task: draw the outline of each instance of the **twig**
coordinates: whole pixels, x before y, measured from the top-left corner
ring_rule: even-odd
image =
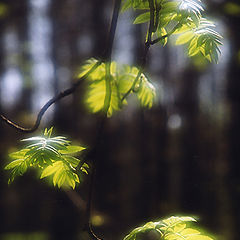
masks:
[[[164,35],[155,39],[150,42],[151,45],[153,45],[166,38],[170,35],[169,34],[165,34],[167,35]]]
[[[97,155],[99,151],[100,148],[101,150],[102,135],[105,123],[107,113],[110,103],[109,105],[111,98],[111,74],[110,70],[111,66],[111,58],[114,40],[117,24],[119,13],[120,12],[121,0],[115,0],[114,4],[114,8],[112,17],[110,29],[108,38],[107,47],[104,53],[103,58],[104,61],[106,65],[106,70],[105,68],[106,76],[106,91],[107,93],[104,102],[104,114],[103,118],[100,119],[100,122],[98,128],[95,146],[90,154],[90,156],[92,156],[95,161],[93,163],[90,184],[89,191],[89,195],[87,205],[87,211],[86,211],[88,222],[87,226],[87,230],[92,239],[97,240],[103,240],[97,236],[94,232],[92,228],[91,220],[93,197],[97,167],[97,159],[98,161]]]
[[[133,82],[133,83],[129,90],[125,93],[121,99],[121,102],[123,102],[123,100],[134,90],[136,83],[137,85],[138,80],[142,73],[146,65],[147,60],[147,56],[151,45],[152,45],[152,34],[155,30],[156,32],[156,26],[154,25],[159,23],[155,23],[155,9],[153,0],[148,0],[149,4],[150,12],[150,21],[147,36],[147,41],[145,42],[145,46],[141,64],[137,75]],[[157,11],[160,11],[160,8],[158,8]],[[156,13],[158,16],[157,12]]]
[[[71,94],[75,91],[82,81],[83,80],[87,78],[91,73],[95,71],[102,62],[103,61],[98,61],[87,73],[76,81],[73,85],[73,86],[61,92],[57,95],[49,100],[40,110],[37,116],[37,118],[32,128],[26,128],[19,125],[15,123],[9,119],[5,116],[1,114],[0,115],[1,120],[10,126],[21,132],[27,133],[31,133],[37,130],[41,122],[43,116],[50,106],[58,101],[63,98]]]

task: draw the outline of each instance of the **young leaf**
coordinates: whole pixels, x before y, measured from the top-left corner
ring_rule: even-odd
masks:
[[[76,185],[75,181],[76,182],[79,183],[79,179],[76,173],[72,172],[71,168],[68,164],[63,161],[57,161],[43,170],[41,175],[40,177],[41,179],[49,176],[53,175],[53,184],[54,186],[58,186],[59,188],[63,186],[66,187],[71,187],[74,189]]]
[[[141,81],[139,89],[137,92],[137,95],[140,102],[141,106],[149,108],[151,108],[153,104],[154,100],[156,96],[155,87],[149,82],[145,76],[145,75],[142,74],[140,78],[141,78],[140,83]]]
[[[82,65],[80,69],[77,73],[77,77],[80,78],[82,77],[88,72],[99,62],[98,60],[94,58],[90,58],[90,59],[86,61],[84,65]],[[102,64],[99,65],[97,69],[90,74],[89,73],[88,79],[95,79],[104,77],[105,73],[104,65]]]
[[[106,83],[105,79],[101,79],[90,83],[86,92],[85,99],[88,108],[94,113],[101,111],[104,109],[104,103],[107,92],[106,91]],[[109,117],[114,113],[112,112],[116,111],[120,110],[120,100],[118,96],[118,91],[116,86],[114,82],[112,80],[111,85],[111,89],[110,104],[108,109],[107,116]]]
[[[62,168],[62,161],[58,161],[49,166],[45,168],[42,172],[40,177],[41,179],[51,175],[58,171],[59,170],[63,169]]]
[[[63,156],[66,161],[74,168],[76,168],[80,161],[79,159],[72,156]]]
[[[7,170],[11,170],[9,169],[15,168],[20,165],[24,162],[24,159],[19,159],[11,162],[7,165],[6,165],[4,169]]]
[[[219,33],[212,29],[212,28],[216,26],[210,21],[204,18],[201,18],[198,27],[191,28],[183,33],[179,35],[179,36],[176,41],[176,45],[187,44],[188,54],[189,56],[193,56],[199,53],[200,53],[211,62],[213,60],[216,64],[218,61],[218,59],[221,52],[220,51],[219,46],[223,44],[222,43],[221,41],[222,37]]]
[[[190,31],[191,32],[186,32],[180,35],[176,40],[176,45],[180,45],[184,44],[188,42],[194,37],[194,33]]]
[[[58,151],[62,154],[72,154],[77,153],[84,150],[85,149],[87,148],[80,146],[78,146],[70,145],[65,148],[67,149],[60,150]]]
[[[189,240],[213,240],[212,238],[206,235],[203,235],[198,229],[190,228],[188,226],[188,222],[193,222],[197,221],[194,218],[186,216],[187,217],[180,217],[172,216],[172,217],[158,221],[159,222],[149,222],[145,224],[142,226],[136,228],[129,233],[123,240],[136,240],[140,234],[143,234],[150,231],[154,231],[159,234],[159,239],[172,240],[180,240],[184,239]]]
[[[150,11],[146,12],[137,16],[133,23],[134,24],[139,24],[144,23],[150,21],[150,12],[148,12]]]
[[[59,187],[63,186],[75,188],[76,182],[78,183],[79,179],[75,172],[78,170],[74,169],[79,165],[80,160],[67,154],[73,154],[81,151],[86,148],[80,146],[70,145],[70,141],[66,140],[66,138],[61,136],[51,137],[52,132],[52,128],[48,130],[45,129],[43,136],[32,137],[27,139],[21,140],[30,144],[25,148],[19,151],[9,154],[9,155],[12,160],[5,168],[7,170],[11,170],[9,181],[10,184],[14,180],[16,176],[22,175],[26,172],[28,167],[39,168],[42,172],[40,178],[44,178],[53,175],[53,184]],[[79,175],[87,172],[88,165],[85,162],[80,168],[78,172]]]

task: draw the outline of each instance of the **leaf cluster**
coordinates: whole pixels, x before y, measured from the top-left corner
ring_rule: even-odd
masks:
[[[140,239],[139,236],[148,232],[153,231],[157,232],[159,235],[159,240],[183,240],[181,239],[190,240],[212,240],[214,239],[204,234],[198,229],[191,227],[189,223],[192,222],[196,222],[196,219],[193,218],[188,216],[181,217],[175,216],[173,216],[156,222],[149,222],[145,224],[142,226],[136,228],[129,233],[123,240],[135,240]]]
[[[177,34],[179,35],[176,41],[176,45],[187,44],[188,56],[192,56],[199,54],[207,59],[211,62],[217,63],[220,53],[221,55],[220,48],[222,36],[214,30],[215,26],[214,23],[201,16],[204,9],[200,0],[151,0],[154,4],[151,9],[149,5],[149,1],[131,0],[125,0],[122,7],[123,12],[131,7],[135,10],[144,10],[144,12],[137,16],[133,24],[139,24],[152,21],[154,23],[153,36],[157,36],[153,42],[159,42],[164,46],[167,42],[168,38],[173,34]]]
[[[5,170],[11,170],[10,174],[9,183],[13,182],[16,177],[22,175],[30,168],[39,169],[41,173],[40,177],[41,179],[50,176],[54,186],[62,187],[70,187],[74,189],[76,185],[76,183],[80,183],[80,178],[83,173],[87,173],[88,166],[85,162],[81,164],[81,160],[72,155],[79,153],[86,148],[79,146],[71,145],[71,142],[64,137],[63,136],[51,137],[53,128],[48,129],[50,130],[45,129],[43,136],[32,137],[21,140],[24,142],[29,143],[26,147],[16,152],[9,154],[10,159],[12,160],[5,168]],[[80,169],[77,167],[80,166]]]
[[[150,83],[146,76],[136,67],[132,67],[128,65],[121,65],[114,62],[110,63],[101,63],[95,71],[90,74],[87,79],[87,88],[85,96],[85,101],[87,106],[90,111],[94,113],[102,111],[106,111],[108,117],[112,116],[113,113],[117,111],[122,109],[123,105],[126,105],[127,103],[126,97],[130,94],[135,94],[139,100],[141,106],[144,107],[151,108],[153,104],[156,94],[154,86]],[[96,64],[98,60],[91,58],[82,66],[78,74],[79,79],[87,72]],[[111,65],[110,66],[110,76],[108,76],[107,68],[107,64]],[[106,102],[107,98],[108,100],[107,104]]]

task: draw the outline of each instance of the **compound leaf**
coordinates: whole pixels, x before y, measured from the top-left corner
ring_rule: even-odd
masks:
[[[188,216],[183,217],[173,216],[172,217],[158,221],[159,222],[149,222],[143,225],[132,230],[123,240],[136,240],[140,234],[143,234],[150,231],[155,231],[160,235],[158,239],[173,240],[180,240],[184,239],[189,240],[213,240],[212,238],[206,235],[204,235],[197,229],[191,227],[190,229],[188,226],[188,222],[193,222],[197,221],[193,218]]]
[[[53,128],[49,129],[50,130],[45,129],[43,136],[32,137],[27,139],[21,140],[25,142],[31,142],[26,147],[19,151],[9,154],[9,155],[12,160],[5,168],[7,170],[11,170],[9,181],[10,184],[14,180],[16,176],[23,175],[27,171],[28,167],[37,168],[41,171],[41,179],[46,177],[53,176],[52,178],[54,186],[62,187],[62,186],[75,188],[76,184],[80,182],[76,172],[80,175],[87,172],[88,165],[86,163],[82,165],[78,171],[76,169],[80,161],[79,159],[70,155],[82,151],[85,147],[73,145],[63,136],[51,137]]]

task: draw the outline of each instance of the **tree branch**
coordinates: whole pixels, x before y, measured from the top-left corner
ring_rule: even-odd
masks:
[[[153,0],[148,0],[150,11],[150,21],[148,30],[147,35],[147,41],[145,42],[145,46],[141,64],[137,75],[133,82],[133,83],[130,89],[125,93],[121,99],[121,102],[133,91],[146,65],[147,60],[147,56],[151,45],[152,45],[152,34],[155,30],[156,32],[155,19],[155,9]],[[160,8],[156,10],[160,12]],[[158,15],[157,11],[156,14]],[[158,24],[157,22],[156,24]]]
[[[98,61],[87,73],[76,81],[73,85],[73,86],[61,92],[57,95],[49,100],[40,110],[37,116],[37,118],[32,128],[26,128],[19,125],[15,123],[2,114],[0,114],[0,116],[1,120],[10,126],[21,132],[27,133],[31,133],[37,130],[41,122],[43,116],[50,106],[58,101],[63,98],[67,96],[72,94],[78,87],[82,81],[88,77],[91,73],[95,71],[102,62],[103,61]]]
[[[109,105],[111,98],[111,59],[114,39],[116,31],[119,13],[120,12],[121,0],[115,0],[110,29],[107,43],[107,47],[103,55],[103,60],[106,64],[105,72],[106,74],[106,92],[108,93],[105,98],[104,103],[104,114],[99,123],[96,140],[95,146],[92,150],[90,154],[90,158],[92,156],[95,161],[93,161],[93,163],[90,183],[88,200],[87,205],[87,211],[86,211],[88,222],[86,228],[90,236],[95,240],[101,240],[94,232],[92,228],[91,219],[92,208],[94,188],[95,186],[95,181],[98,161],[97,155],[101,148],[102,140],[102,135],[104,128],[106,118],[108,109],[110,104]]]

